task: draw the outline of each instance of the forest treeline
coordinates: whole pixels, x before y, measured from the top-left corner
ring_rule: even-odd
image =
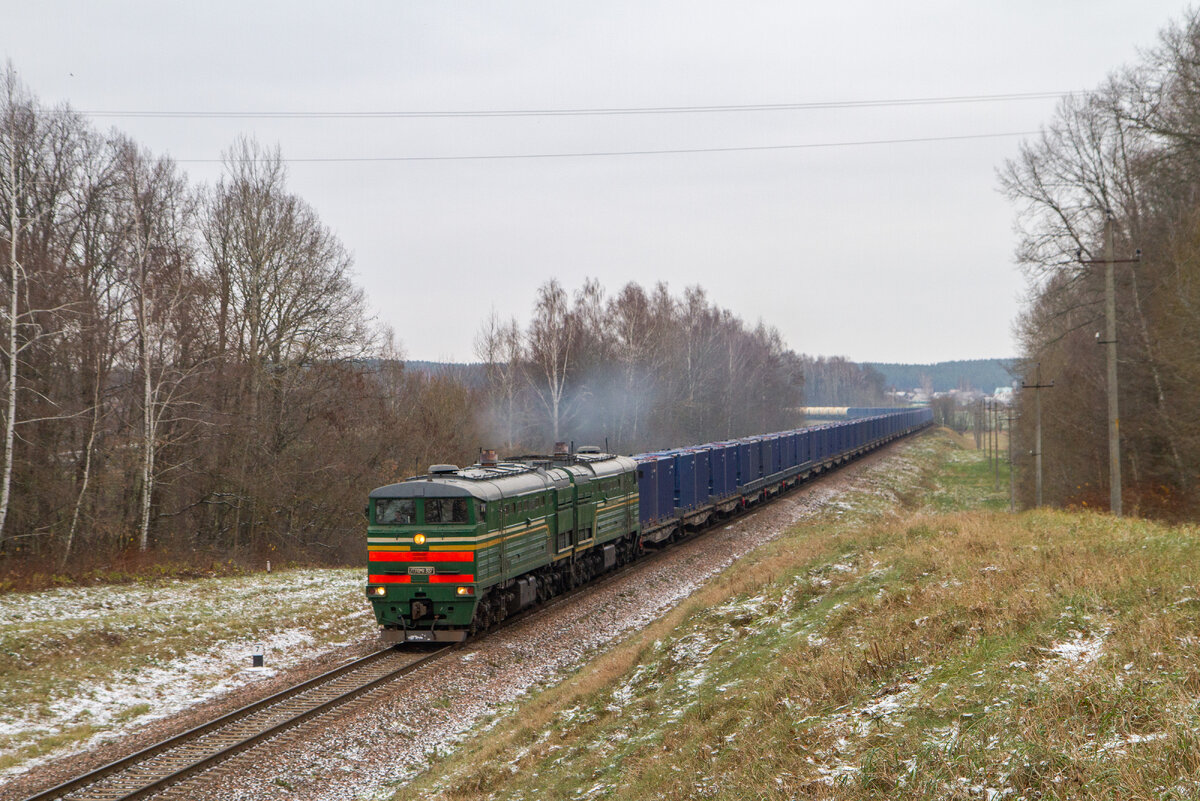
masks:
[[[491,444],[503,452],[548,448],[557,441],[605,445],[613,452],[639,452],[775,430],[798,424],[804,379],[801,358],[786,347],[777,331],[761,323],[750,328],[733,313],[710,301],[702,288],[692,286],[676,297],[661,283],[649,290],[631,282],[610,298],[599,282],[590,280],[572,294],[554,279],[541,286],[528,324],[491,314],[477,335],[476,356],[485,365],[484,428],[498,438]]]
[[[473,393],[452,379],[406,373],[353,281],[350,254],[309,205],[289,190],[281,153],[248,139],[237,140],[224,155],[225,174],[215,185],[194,186],[172,160],[152,154],[119,132],[100,132],[67,106],[44,110],[9,66],[0,76],[0,322],[0,557],[66,570],[104,562],[123,552],[164,551],[199,559],[285,554],[336,560],[357,558],[363,496],[368,488],[448,453],[467,454],[475,446]]]
[[[1050,503],[1108,506],[1108,464],[1105,347],[1105,227],[1110,219],[1113,227],[1116,290],[1120,425],[1126,509],[1146,513],[1196,513],[1200,461],[1200,161],[1200,12],[1194,10],[1162,32],[1159,43],[1135,64],[1116,72],[1095,91],[1066,97],[1038,138],[1025,143],[1001,173],[1002,187],[1018,205],[1022,230],[1019,254],[1033,286],[1032,298],[1018,325],[1023,357],[1018,368],[1029,384],[1038,376],[1054,388],[1042,391],[1045,498]],[[1026,504],[1033,496],[1034,391],[1020,392],[1019,442],[1021,489]]]
[[[376,323],[353,277],[351,255],[309,204],[291,191],[280,150],[241,137],[224,154],[224,175],[213,185],[194,185],[173,160],[155,155],[117,131],[101,132],[67,106],[44,109],[9,65],[0,76],[0,514],[0,568],[78,572],[135,554],[196,563],[277,559],[355,563],[363,558],[363,501],[370,488],[420,472],[431,462],[470,462],[483,445],[512,453],[547,450],[558,438],[628,452],[780,429],[797,423],[806,360],[786,348],[777,331],[762,324],[749,326],[694,287],[674,296],[664,284],[647,289],[631,283],[610,298],[595,280],[570,293],[555,280],[540,287],[527,325],[493,316],[479,330],[480,367],[466,370],[408,370],[389,332]],[[843,384],[854,383],[856,367],[837,365]]]
[[[867,363],[863,365],[882,374],[887,387],[905,391],[920,389],[928,394],[958,390],[975,390],[990,395],[998,388],[1012,386],[1013,359],[978,359],[948,361],[929,364]]]
[[[880,407],[889,405],[888,387],[884,374],[870,366],[856,363],[839,356],[830,357],[801,355],[800,360],[805,382],[804,401],[806,406],[851,406]]]

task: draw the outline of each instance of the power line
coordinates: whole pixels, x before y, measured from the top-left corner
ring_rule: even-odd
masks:
[[[281,158],[284,163],[360,163],[462,161],[579,158],[601,157],[772,151],[942,142],[986,139],[1035,135],[1039,131],[1016,131],[1011,132],[929,137],[886,139],[775,145],[641,150],[555,153],[418,156],[311,157]],[[225,159],[175,159],[179,163],[225,163]]]
[[[95,117],[117,118],[254,119],[385,119],[430,118],[549,117],[687,114],[873,108],[1054,99],[1069,95],[1090,94],[1086,91],[1074,90],[1065,92],[1040,92],[861,100],[827,101],[795,103],[719,105],[545,109],[451,110],[307,111],[275,111],[127,110],[86,110],[75,112]],[[58,113],[67,111],[63,109],[43,109],[43,113]]]

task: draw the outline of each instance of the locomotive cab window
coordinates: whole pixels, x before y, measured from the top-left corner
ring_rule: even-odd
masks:
[[[446,523],[468,523],[468,507],[466,498],[440,499],[426,498],[424,503],[425,509],[425,522],[429,524]]]
[[[378,499],[375,503],[375,520],[377,524],[392,525],[408,525],[414,523],[416,517],[415,502],[411,499]]]

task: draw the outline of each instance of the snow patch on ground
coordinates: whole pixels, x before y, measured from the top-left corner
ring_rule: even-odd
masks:
[[[1103,639],[1097,636],[1086,638],[1080,633],[1076,632],[1074,639],[1057,643],[1051,646],[1048,650],[1069,662],[1086,663],[1093,662],[1099,659],[1103,651]]]
[[[1074,631],[1070,639],[1060,641],[1052,644],[1046,650],[1052,657],[1039,673],[1039,678],[1046,679],[1052,674],[1067,671],[1079,671],[1098,661],[1104,652],[1104,634],[1086,635],[1082,632]]]
[[[107,681],[92,685],[79,694],[50,702],[51,717],[62,727],[84,722],[102,726],[111,725],[122,712],[142,704],[149,705],[150,711],[136,717],[139,724],[166,717],[196,703],[202,703],[242,685],[274,675],[278,670],[273,667],[253,668],[250,664],[255,648],[241,642],[229,643],[207,652],[192,654],[163,664],[118,674]],[[308,631],[299,628],[281,631],[261,640],[263,651],[272,664],[287,666],[298,661],[297,656],[314,654],[314,639]]]
[[[0,772],[0,777],[16,776],[46,762],[125,735],[142,726],[262,680],[341,645],[320,634],[331,625],[296,626],[294,609],[319,607],[345,609],[340,619],[354,632],[370,633],[374,622],[369,609],[359,599],[363,577],[360,570],[301,570],[228,578],[165,582],[151,586],[133,585],[64,588],[40,592],[0,594],[0,642],[50,642],[45,653],[20,655],[28,662],[36,658],[51,669],[55,662],[53,643],[109,630],[146,641],[144,648],[131,649],[130,666],[98,679],[76,679],[75,665],[63,665],[64,682],[37,706],[5,702],[5,687],[0,688],[0,756],[16,756],[23,746],[85,725],[101,730],[90,738],[17,763]],[[156,654],[155,632],[192,628],[205,633],[208,621],[219,621],[224,631],[237,632],[243,620],[248,634],[210,641],[183,655]],[[262,652],[266,667],[252,668],[252,655]],[[345,626],[335,633],[338,640],[345,640]]]
[[[1168,735],[1164,732],[1146,734],[1138,734],[1116,735],[1104,742],[1095,744],[1095,749],[1097,753],[1102,755],[1123,756],[1127,755],[1129,746],[1165,739]]]

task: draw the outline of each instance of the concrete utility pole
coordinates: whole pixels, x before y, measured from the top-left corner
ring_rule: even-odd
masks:
[[[988,466],[991,467],[994,460],[996,451],[993,437],[994,433],[992,419],[992,403],[991,399],[985,399],[985,421],[988,446]]]
[[[1115,318],[1114,235],[1113,215],[1110,209],[1106,214],[1105,237],[1105,277],[1106,341],[1108,405],[1108,426],[1110,477],[1110,507],[1113,514],[1118,516],[1122,515],[1122,489],[1119,434],[1116,322]]]
[[[993,449],[994,463],[994,490],[999,492],[999,465],[1000,461],[999,452],[999,445],[1000,423],[998,401],[992,400],[992,422],[994,441]]]
[[[1135,250],[1135,258],[1118,260],[1114,256],[1114,215],[1108,208],[1105,222],[1105,256],[1102,262],[1080,259],[1081,263],[1091,265],[1103,263],[1105,267],[1105,303],[1106,325],[1105,338],[1099,342],[1106,346],[1108,409],[1108,430],[1110,474],[1110,508],[1113,514],[1118,516],[1122,515],[1122,486],[1120,456],[1118,398],[1117,355],[1117,339],[1115,309],[1115,264],[1140,262],[1141,250]]]
[[[1012,414],[1013,408],[1010,403],[1007,411],[1009,439],[1008,440],[1008,458],[1010,477],[1010,513],[1015,512],[1015,472],[1013,462],[1013,419]]]
[[[1022,389],[1035,389],[1035,466],[1036,506],[1040,508],[1043,502],[1042,437],[1040,391],[1054,386],[1053,380],[1048,384],[1042,384],[1040,374],[1040,361],[1036,367],[1036,376],[1034,384],[1022,384]]]
[[[989,470],[990,468],[993,455],[992,441],[991,437],[990,406],[990,400],[984,397],[982,404],[983,426],[985,445]]]

